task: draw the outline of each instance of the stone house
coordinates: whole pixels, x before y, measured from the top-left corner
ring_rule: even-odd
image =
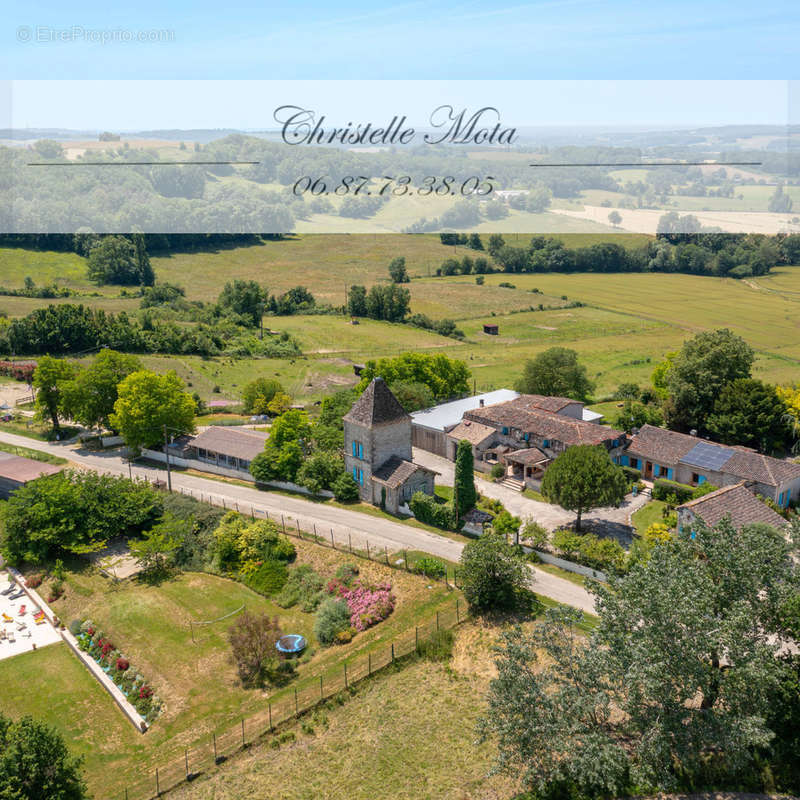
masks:
[[[448,456],[452,461],[459,440],[465,439],[472,444],[476,470],[488,471],[498,462],[506,467],[506,479],[520,488],[524,486],[539,490],[546,467],[569,447],[577,445],[601,445],[607,449],[611,458],[615,459],[622,453],[627,442],[626,433],[584,420],[584,404],[569,398],[551,397],[536,395],[521,395],[513,400],[471,410],[465,413],[461,423],[448,433],[450,445]]]
[[[752,492],[769,498],[783,508],[800,497],[800,464],[763,455],[749,448],[727,446],[693,436],[648,425],[644,425],[632,438],[624,454],[619,455],[617,463],[639,469],[646,480],[663,478],[694,486],[707,482],[720,488],[744,482]]]
[[[681,505],[677,509],[679,530],[692,532],[698,518],[702,519],[709,527],[714,527],[727,516],[736,529],[748,524],[763,523],[779,528],[786,526],[787,521],[754,495],[743,482],[736,484],[719,489],[704,496]]]
[[[394,515],[418,490],[433,496],[435,472],[412,462],[412,421],[381,377],[375,377],[344,417],[344,450],[345,470],[358,482],[361,500],[384,508]]]

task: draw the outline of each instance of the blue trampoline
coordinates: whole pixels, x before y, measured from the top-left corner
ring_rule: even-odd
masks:
[[[287,655],[298,655],[306,648],[307,644],[306,640],[302,635],[294,634],[289,634],[281,637],[276,644],[276,649],[280,652]]]

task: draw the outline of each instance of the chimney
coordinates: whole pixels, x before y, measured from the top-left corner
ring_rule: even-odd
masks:
[[[479,401],[479,405],[480,407],[484,407],[485,403],[484,398],[480,398]]]

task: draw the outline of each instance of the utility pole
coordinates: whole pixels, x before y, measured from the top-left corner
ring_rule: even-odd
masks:
[[[171,479],[170,460],[169,462],[168,444],[167,427],[165,423],[163,426],[164,436],[164,449],[166,464],[167,475],[168,485],[168,490],[171,494],[172,490]]]

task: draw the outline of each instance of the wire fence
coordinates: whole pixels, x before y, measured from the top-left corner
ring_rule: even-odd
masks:
[[[124,800],[152,800],[186,782],[190,782],[240,752],[272,735],[279,736],[298,720],[333,698],[340,698],[354,689],[356,685],[405,658],[420,653],[427,643],[433,641],[441,631],[450,630],[466,620],[469,615],[457,597],[454,603],[420,625],[401,634],[385,646],[348,659],[318,675],[300,679],[294,687],[282,690],[273,698],[267,700],[259,712],[239,720],[223,730],[207,734],[174,758],[149,767],[137,782],[123,788],[116,796]],[[265,748],[262,758],[269,759],[271,751]]]

